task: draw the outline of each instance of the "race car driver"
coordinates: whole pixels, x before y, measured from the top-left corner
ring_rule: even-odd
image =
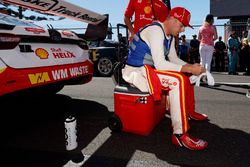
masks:
[[[132,85],[144,92],[148,91],[152,94],[160,91],[156,91],[159,87],[159,82],[161,86],[160,89],[169,89],[170,107],[170,114],[173,130],[172,143],[178,146],[185,147],[191,150],[203,150],[208,146],[208,142],[204,141],[204,140],[193,137],[188,133],[189,127],[188,119],[189,113],[194,112],[195,108],[194,95],[194,89],[189,80],[189,75],[201,75],[206,69],[199,64],[189,64],[179,59],[177,56],[174,45],[174,37],[185,30],[185,27],[192,27],[189,23],[191,15],[189,11],[182,7],[176,7],[171,10],[163,23],[155,22],[142,28],[134,37],[130,45],[126,66],[122,70],[123,79]],[[155,75],[156,77],[151,77]]]

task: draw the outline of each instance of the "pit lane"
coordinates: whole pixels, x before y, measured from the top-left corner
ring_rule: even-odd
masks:
[[[107,120],[111,115],[113,111],[113,91],[114,85],[111,78],[103,78],[99,77],[87,84],[78,86],[67,86],[60,92],[56,95],[41,97],[17,97],[1,98],[2,116],[1,126],[2,132],[1,150],[9,166],[54,166],[62,166],[68,162],[69,158],[69,153],[65,150],[64,133],[64,126],[63,124],[65,113],[71,111],[76,115],[78,126],[78,146],[77,151],[82,152],[85,158],[83,166],[99,166],[103,167],[117,166],[121,167],[148,166],[152,167],[179,166],[247,166],[250,162],[249,158],[250,152],[250,114],[249,110],[250,106],[250,101],[245,95],[247,88],[223,85],[218,85],[214,87],[195,87],[196,97],[197,111],[208,114],[210,122],[199,122],[191,121],[191,134],[209,141],[209,146],[205,151],[195,152],[180,148],[177,148],[171,144],[171,121],[167,115],[153,131],[148,137],[127,133],[112,133],[107,126]],[[250,82],[250,77],[244,76],[229,76],[225,74],[214,73],[215,81],[222,82]]]

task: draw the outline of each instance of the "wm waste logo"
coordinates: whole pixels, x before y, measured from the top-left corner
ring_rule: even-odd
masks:
[[[43,83],[51,81],[49,76],[48,73],[49,72],[41,72],[43,73],[28,74],[29,79],[32,85],[35,84]]]

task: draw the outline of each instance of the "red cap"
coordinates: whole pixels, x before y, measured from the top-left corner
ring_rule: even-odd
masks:
[[[185,26],[187,26],[193,28],[189,23],[190,21],[191,16],[190,12],[186,9],[182,7],[174,7],[176,8],[172,8],[169,14],[171,16],[172,16],[178,20]]]
[[[153,8],[156,19],[160,21],[160,22],[164,22],[168,15],[168,7],[160,0],[153,0]]]

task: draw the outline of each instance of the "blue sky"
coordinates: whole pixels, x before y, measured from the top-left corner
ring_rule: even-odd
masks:
[[[99,13],[104,14],[108,13],[109,15],[109,22],[113,25],[111,26],[116,26],[117,23],[123,23],[123,14],[126,7],[129,1],[130,0],[71,0],[67,2],[69,2],[80,5],[81,6]],[[210,0],[171,0],[171,7],[178,6],[182,6],[188,9],[191,13],[191,24],[194,25],[200,25],[202,24],[205,17],[210,11]],[[186,28],[186,31],[184,32],[187,36],[187,38],[191,38],[192,34],[197,34],[198,28],[197,26],[194,30],[190,29],[191,28]],[[218,27],[217,26],[218,34],[223,36],[224,34],[223,28],[222,26]],[[220,25],[224,24],[228,20],[219,20],[215,19],[215,24],[219,24]]]
[[[69,2],[73,4],[78,5],[85,8],[96,12],[102,14],[109,14],[109,21],[113,27],[115,27],[117,23],[123,23],[123,15],[126,7],[129,1],[130,0],[66,0]],[[203,23],[205,16],[209,13],[210,9],[210,0],[171,0],[171,7],[180,6],[187,8],[191,13],[191,24],[194,25],[200,25]],[[86,24],[82,22],[66,19],[62,21],[56,21],[52,22],[42,21],[37,24],[44,26],[49,23],[50,24],[52,24],[54,28],[86,28]],[[187,38],[191,38],[192,34],[197,34],[198,28],[196,26],[194,30],[187,28],[186,27],[186,31],[183,33],[186,34]],[[223,25],[228,20],[219,20],[215,19],[215,24],[217,25]],[[224,34],[223,28],[222,26],[218,26],[217,28],[218,32],[219,35],[223,36]]]

